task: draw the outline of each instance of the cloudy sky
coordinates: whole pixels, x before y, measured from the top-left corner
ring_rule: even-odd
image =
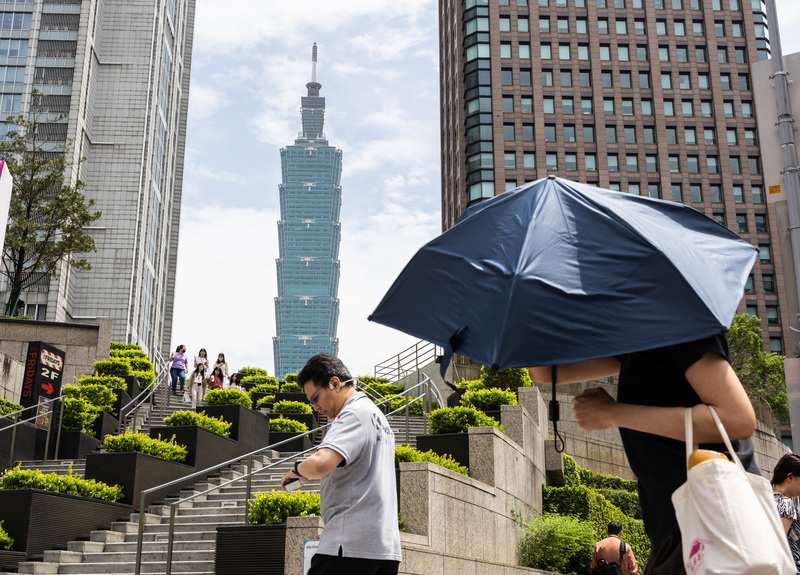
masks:
[[[438,82],[438,20],[436,0],[371,0],[276,2],[257,0],[197,0],[184,188],[172,348],[184,342],[193,356],[203,346],[212,357],[223,351],[232,367],[259,366],[274,374],[272,338],[275,334],[274,307],[279,210],[280,148],[292,144],[300,128],[300,98],[311,75],[310,55],[313,42],[319,46],[318,77],[327,106],[325,132],[331,144],[343,150],[343,192],[339,329],[340,356],[355,374],[372,374],[375,364],[390,358],[417,342],[414,338],[366,320],[414,251],[441,231],[440,202]],[[800,0],[778,0],[784,53],[800,52]]]

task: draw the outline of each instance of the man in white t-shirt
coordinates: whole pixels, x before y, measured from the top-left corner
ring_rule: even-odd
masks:
[[[302,386],[313,408],[333,422],[316,453],[304,460],[300,460],[281,480],[282,487],[289,481],[298,478],[302,486],[310,478],[321,479],[321,510],[324,526],[318,549],[307,575],[393,575],[398,573],[401,553],[398,523],[394,459],[394,436],[385,417],[368,397],[354,388],[354,380],[340,359],[330,355],[318,354],[311,358],[297,375],[297,383]]]

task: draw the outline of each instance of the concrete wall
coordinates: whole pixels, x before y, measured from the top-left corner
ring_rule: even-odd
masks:
[[[0,351],[0,396],[18,404],[21,394],[24,373],[24,364],[10,357],[6,354]]]
[[[108,359],[111,339],[111,319],[105,318],[98,320],[98,325],[87,325],[52,322],[0,319],[0,359],[4,356],[11,360],[24,364],[28,343],[32,341],[42,341],[65,351],[65,363],[62,384],[73,384],[76,376],[92,374],[94,361]],[[18,403],[23,377],[22,372],[17,373],[12,366],[7,374],[0,364],[0,387],[9,390],[8,398]]]

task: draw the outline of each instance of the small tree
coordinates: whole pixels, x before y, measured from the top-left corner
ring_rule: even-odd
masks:
[[[102,216],[100,212],[91,212],[95,200],[88,200],[79,192],[86,184],[78,179],[72,187],[65,182],[65,171],[72,165],[67,152],[71,142],[58,145],[61,140],[58,129],[66,116],[59,116],[42,121],[38,119],[46,110],[43,94],[33,93],[34,112],[29,120],[23,116],[9,117],[5,122],[16,125],[16,130],[9,130],[6,141],[0,142],[0,160],[5,162],[13,178],[13,188],[5,239],[3,264],[0,273],[9,279],[11,289],[4,315],[16,315],[16,310],[22,290],[36,282],[43,274],[49,277],[56,277],[59,262],[63,260],[75,269],[88,270],[92,267],[86,259],[77,259],[74,255],[96,250],[95,241],[82,229]]]

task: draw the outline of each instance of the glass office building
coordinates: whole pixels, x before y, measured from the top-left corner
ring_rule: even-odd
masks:
[[[281,381],[287,373],[297,372],[313,354],[321,353],[338,354],[338,340],[336,336],[339,308],[338,298],[340,221],[342,151],[329,145],[323,132],[325,99],[319,96],[321,85],[316,82],[316,45],[312,56],[314,71],[311,82],[307,84],[308,96],[301,98],[302,130],[294,145],[281,149],[282,181],[280,186],[279,257],[277,264],[278,295],[275,299],[276,335],[273,340],[276,377]]]

